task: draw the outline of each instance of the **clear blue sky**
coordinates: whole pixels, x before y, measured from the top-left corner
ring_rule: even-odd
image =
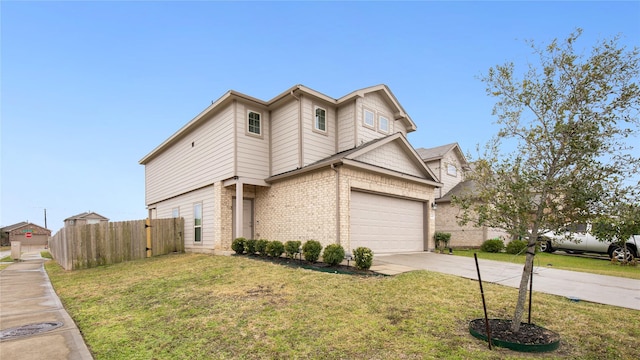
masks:
[[[433,147],[457,141],[466,152],[487,141],[496,130],[491,113],[494,99],[486,97],[483,84],[476,78],[491,67],[509,60],[521,65],[535,59],[524,40],[546,43],[555,38],[564,38],[577,27],[585,29],[581,44],[587,50],[598,40],[622,34],[621,45],[640,46],[640,2],[170,2],[19,2],[1,1],[1,226],[28,220],[44,226],[43,211],[47,209],[47,226],[55,232],[62,227],[64,218],[86,211],[95,211],[115,221],[146,218],[144,198],[144,168],[138,161],[230,88],[267,101],[295,84],[303,84],[336,99],[356,89],[386,83],[419,128],[408,137],[414,147]]]

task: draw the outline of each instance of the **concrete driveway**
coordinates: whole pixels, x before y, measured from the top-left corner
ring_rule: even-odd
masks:
[[[548,264],[534,264],[533,287],[534,291],[578,299],[582,301],[586,301],[640,310],[640,280],[555,269],[545,266]],[[391,275],[414,270],[426,270],[449,274],[476,280],[478,279],[474,258],[427,252],[375,255],[372,270]],[[479,259],[480,274],[483,282],[488,282],[518,288],[523,269],[523,265]]]

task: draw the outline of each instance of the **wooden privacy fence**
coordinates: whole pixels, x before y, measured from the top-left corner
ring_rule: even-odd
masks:
[[[49,248],[54,259],[66,270],[72,270],[145,258],[148,250],[146,219],[137,221],[109,222],[77,226],[66,226],[57,232],[50,241]],[[156,219],[150,220],[150,256],[154,256],[177,252],[184,252],[184,218],[171,218],[169,219]]]

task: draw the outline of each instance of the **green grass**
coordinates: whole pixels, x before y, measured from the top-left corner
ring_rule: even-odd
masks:
[[[42,258],[49,259],[53,259],[53,258],[49,251],[41,251],[40,254]]]
[[[559,269],[586,272],[597,274],[615,276],[636,279],[640,279],[640,266],[632,266],[615,264],[608,260],[565,255],[560,253],[543,253],[537,252],[534,261],[534,265],[542,267],[551,267]],[[515,255],[504,253],[488,253],[477,250],[454,250],[453,254],[458,256],[473,257],[474,251],[480,259],[495,260],[520,264],[524,264],[525,260],[525,255]]]
[[[536,294],[533,309],[533,322],[560,333],[562,340],[560,350],[540,356],[518,353],[499,348],[489,351],[485,343],[472,337],[468,331],[468,321],[484,316],[477,282],[453,276],[424,271],[415,271],[391,277],[368,277],[334,274],[287,267],[244,257],[182,254],[171,255],[77,271],[65,271],[53,261],[45,265],[54,286],[69,313],[78,325],[95,359],[442,359],[519,359],[542,358],[583,359],[637,359],[639,352],[637,342],[640,337],[637,311],[584,302],[575,303],[558,296]],[[511,318],[518,290],[486,283],[484,290],[490,317]]]

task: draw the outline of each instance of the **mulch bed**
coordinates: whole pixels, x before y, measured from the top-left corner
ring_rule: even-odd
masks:
[[[526,345],[546,345],[551,344],[560,340],[559,335],[552,331],[533,324],[521,323],[519,332],[515,333],[511,331],[511,320],[499,319],[489,319],[491,338],[511,343]],[[484,319],[478,319],[470,322],[470,328],[480,334],[486,337],[486,328]]]
[[[254,255],[248,257],[252,259],[274,263],[295,268],[302,268],[317,271],[331,273],[352,275],[371,276],[387,276],[370,270],[361,270],[352,265],[355,263],[352,260],[349,266],[341,264],[333,266],[329,266],[328,264],[320,262],[309,262],[303,259],[293,259],[282,257],[275,258],[273,257],[266,257]],[[235,255],[238,256],[248,256],[246,255]]]

